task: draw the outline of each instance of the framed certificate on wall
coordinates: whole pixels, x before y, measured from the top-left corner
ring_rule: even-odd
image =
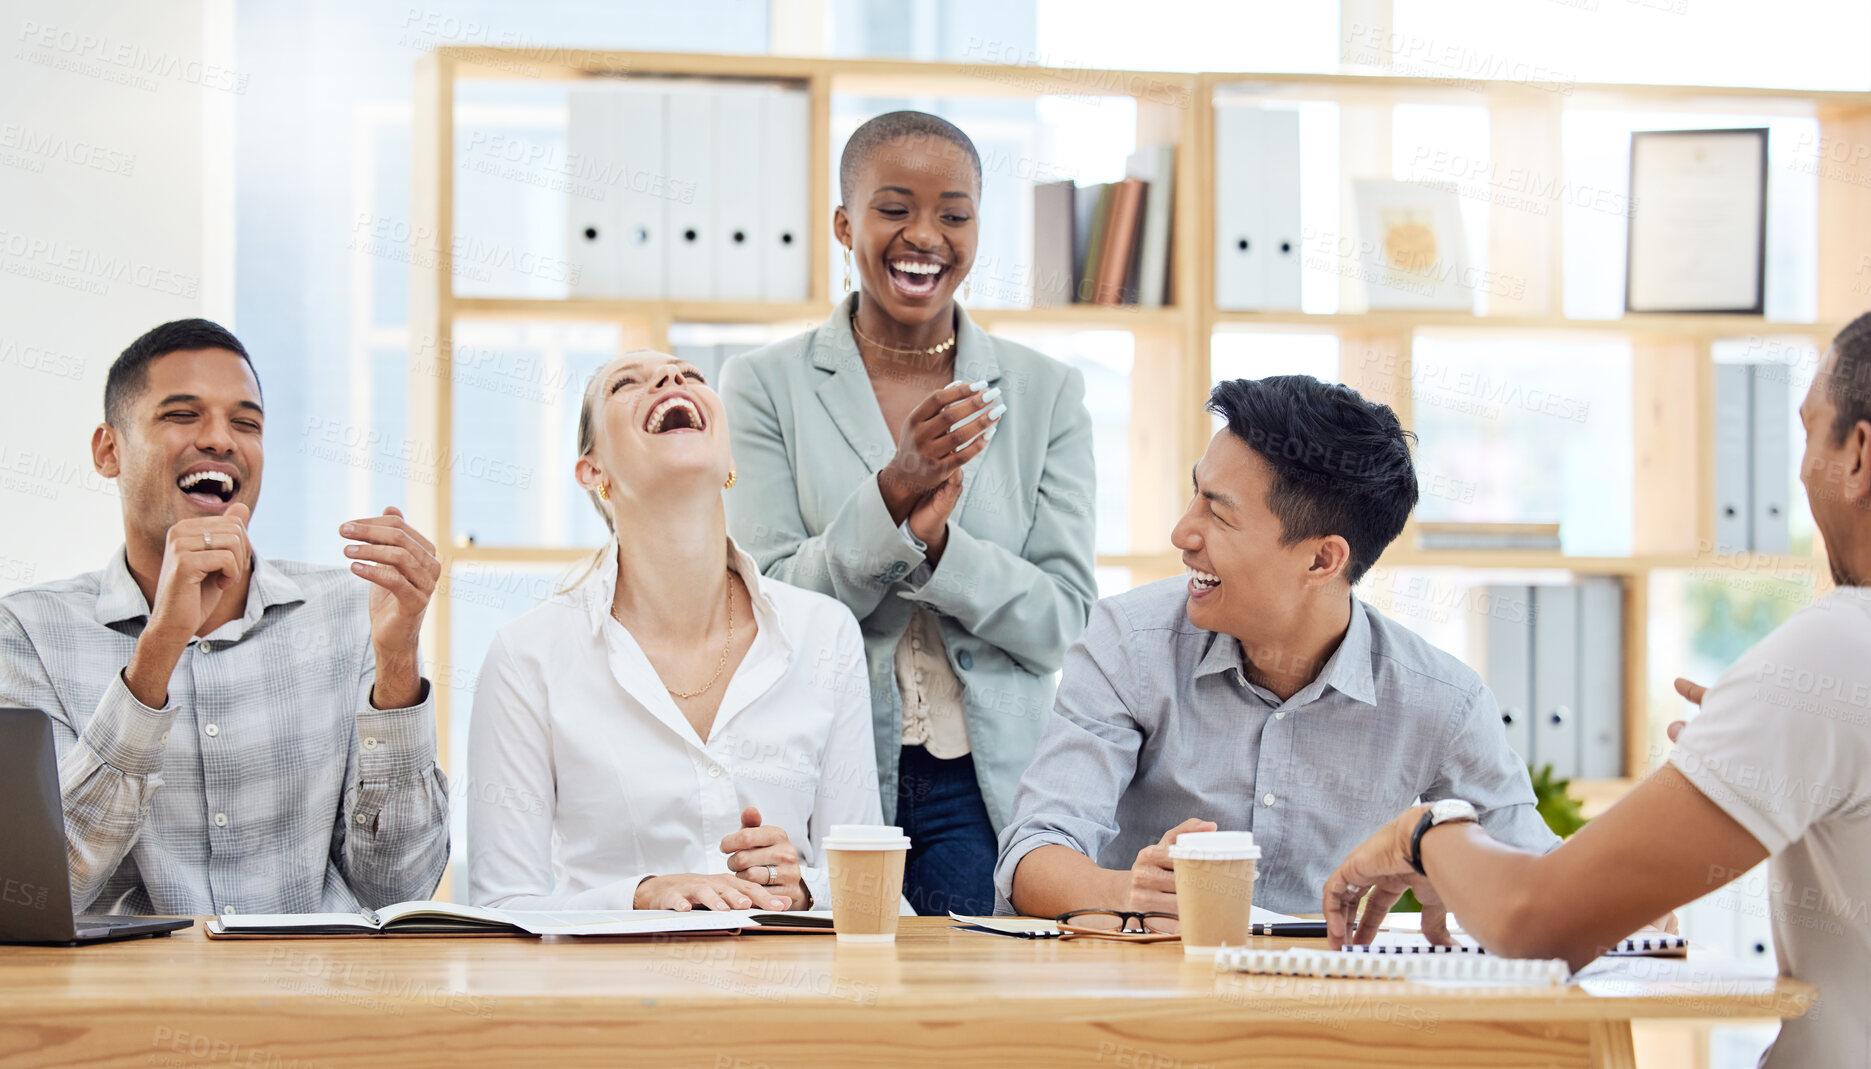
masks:
[[[1713,130],[1642,131],[1631,134],[1631,208],[1627,254],[1626,311],[1634,313],[1763,313],[1766,218],[1768,132],[1766,128]]]
[[[1470,269],[1459,202],[1453,185],[1370,179],[1355,180],[1360,234],[1358,267],[1371,309],[1439,309],[1473,312],[1480,276]]]

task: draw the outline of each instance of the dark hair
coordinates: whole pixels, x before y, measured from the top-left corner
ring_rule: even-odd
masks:
[[[1836,357],[1826,388],[1826,394],[1836,407],[1832,428],[1834,444],[1841,443],[1859,421],[1871,420],[1871,358],[1871,312],[1859,316],[1838,333],[1832,344]]]
[[[982,167],[979,155],[971,139],[955,125],[937,116],[923,112],[904,110],[879,115],[865,122],[851,135],[842,152],[839,172],[841,199],[847,206],[853,201],[858,175],[864,165],[880,147],[900,139],[941,140],[960,148],[972,165],[977,191],[982,181]]]
[[[113,363],[108,372],[104,396],[105,421],[114,426],[121,426],[125,408],[147,385],[148,365],[153,361],[172,352],[206,349],[220,349],[230,351],[246,361],[258,384],[257,372],[248,353],[235,336],[223,327],[211,321],[197,318],[172,321],[153,328],[130,344]]]
[[[1355,584],[1401,531],[1418,499],[1418,487],[1409,448],[1415,436],[1404,430],[1389,406],[1364,400],[1356,390],[1303,375],[1284,375],[1258,379],[1223,380],[1213,387],[1206,408],[1225,419],[1229,430],[1268,463],[1274,479],[1265,504],[1281,523],[1283,544],[1336,534],[1350,545],[1347,581]]]

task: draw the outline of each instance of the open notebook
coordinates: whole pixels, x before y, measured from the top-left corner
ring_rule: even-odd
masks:
[[[829,912],[792,914],[767,913],[762,911],[680,912],[644,910],[583,911],[507,910],[434,901],[411,901],[356,913],[230,914],[209,920],[204,928],[209,938],[373,937],[388,936],[545,936],[621,936],[692,932],[735,933],[745,931],[830,931]]]

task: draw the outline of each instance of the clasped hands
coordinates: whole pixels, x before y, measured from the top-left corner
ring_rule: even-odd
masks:
[[[741,814],[741,828],[720,840],[719,848],[727,857],[728,874],[687,873],[648,877],[637,884],[632,908],[688,911],[698,906],[713,910],[741,910],[755,908],[778,911],[809,908],[812,899],[804,884],[798,854],[783,827],[762,825],[759,810],[749,805]]]
[[[984,382],[956,382],[934,392],[913,408],[900,428],[896,454],[878,477],[878,487],[894,523],[908,522],[911,533],[928,547],[924,554],[933,563],[939,562],[947,540],[947,523],[962,490],[962,467],[986,449],[1007,406],[1000,402],[1001,391]]]

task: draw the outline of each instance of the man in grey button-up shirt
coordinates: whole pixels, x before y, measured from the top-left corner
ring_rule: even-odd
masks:
[[[1176,910],[1168,846],[1181,831],[1251,830],[1263,852],[1255,903],[1282,912],[1317,912],[1324,880],[1348,852],[1415,799],[1463,798],[1473,803],[1495,837],[1541,851],[1558,843],[1537,812],[1525,765],[1508,745],[1494,698],[1473,670],[1357,600],[1350,588],[1401,529],[1418,496],[1406,436],[1388,407],[1365,402],[1355,391],[1299,375],[1219,383],[1208,406],[1229,421],[1194,472],[1196,493],[1171,538],[1191,571],[1099,602],[1081,639],[1068,652],[1053,716],[1016,797],[1014,820],[1001,835],[996,887],[999,907],[1041,916],[1083,907]]]
[[[102,570],[15,591],[0,600],[0,703],[40,709],[53,719],[74,910],[174,914],[349,911],[432,894],[448,858],[448,788],[437,762],[433,697],[418,665],[417,634],[440,572],[431,545],[392,511],[342,525],[351,569],[264,560],[254,550],[246,528],[263,482],[263,411],[259,383],[242,344],[223,328],[200,319],[157,326],[124,351],[106,377],[106,422],[93,433],[94,463],[122,492],[125,545]]]

